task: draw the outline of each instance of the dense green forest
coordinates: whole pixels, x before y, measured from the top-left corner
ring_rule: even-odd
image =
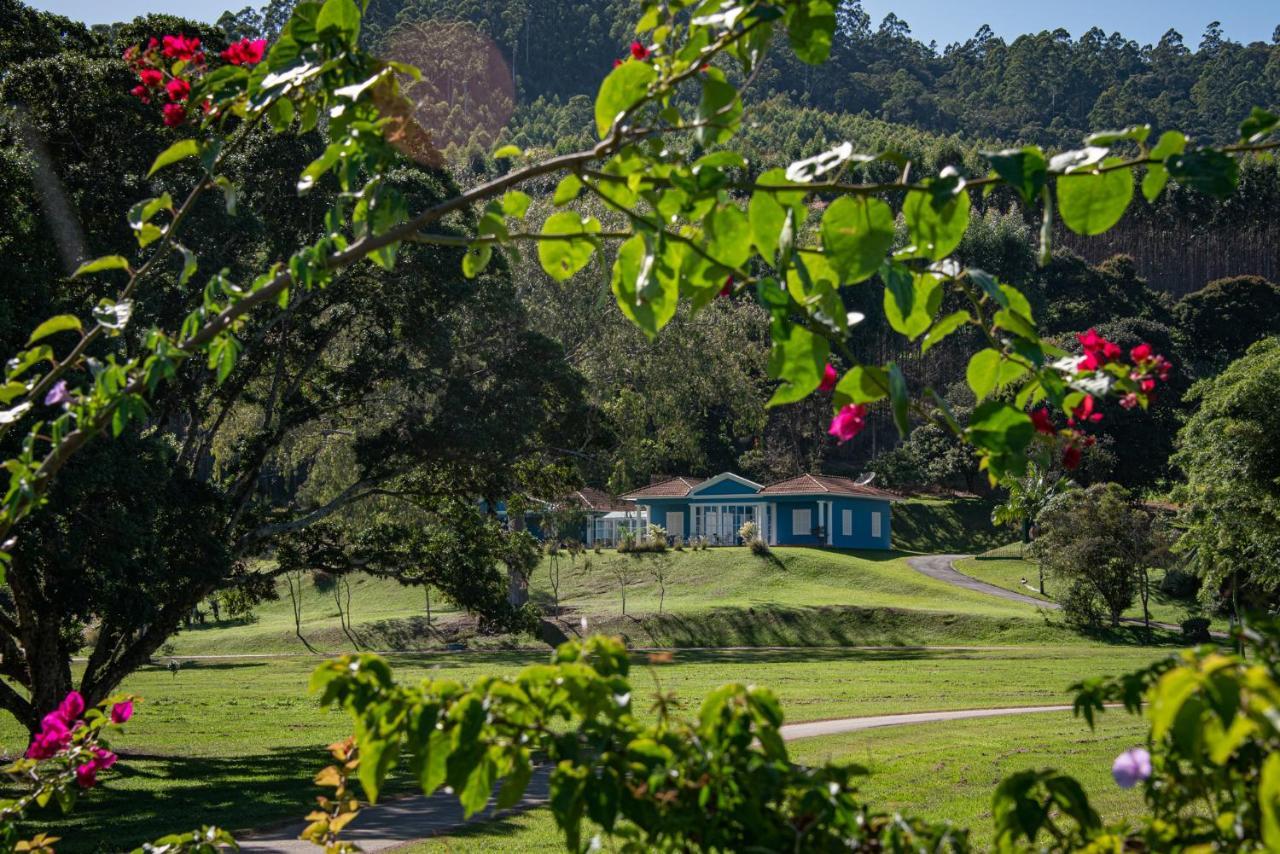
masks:
[[[1086,131],[1137,117],[1160,127],[1176,124],[1213,139],[1230,139],[1243,104],[1275,104],[1280,87],[1280,43],[1231,43],[1211,24],[1193,49],[1172,31],[1153,47],[1093,29],[1074,39],[1060,30],[1003,41],[986,30],[942,48],[912,39],[906,23],[892,16],[875,27],[855,1],[840,5],[840,25],[830,62],[816,70],[780,53],[752,85],[753,117],[739,136],[739,147],[760,167],[784,164],[846,141],[862,152],[894,151],[926,173],[951,165],[972,176],[984,168],[979,152],[1019,142],[1074,145]],[[574,478],[623,490],[663,473],[737,471],[766,480],[818,469],[855,473],[871,468],[889,485],[978,489],[984,484],[971,453],[932,428],[922,427],[901,444],[886,412],[873,411],[866,433],[839,448],[822,432],[819,402],[768,410],[768,315],[750,300],[719,301],[708,312],[676,318],[682,333],[650,342],[616,311],[605,275],[557,285],[530,258],[511,258],[508,272],[516,305],[494,303],[533,333],[556,343],[560,367],[579,378],[589,412],[566,437],[525,437],[571,467]],[[1280,236],[1264,214],[1280,208],[1280,175],[1274,162],[1245,163],[1240,192],[1224,203],[1176,185],[1154,206],[1140,201],[1106,238],[1086,241],[1061,231],[1052,264],[1038,269],[1028,249],[1033,228],[1007,197],[974,198],[981,211],[957,255],[1019,285],[1035,297],[1038,322],[1065,345],[1101,316],[1114,318],[1104,331],[1125,346],[1147,339],[1176,360],[1177,378],[1149,413],[1105,413],[1081,479],[1113,478],[1132,487],[1158,487],[1174,475],[1167,462],[1186,411],[1181,397],[1194,379],[1212,376],[1259,338],[1279,331]],[[524,148],[567,151],[592,142],[591,91],[627,46],[631,3],[564,0],[443,3],[436,0],[373,0],[366,37],[380,49],[423,66],[426,88],[416,90],[419,122],[432,131],[456,182],[465,186],[508,168],[489,154],[497,143],[510,140]],[[10,93],[54,69],[99,78],[117,73],[118,46],[141,25],[88,28],[8,2],[0,51]],[[926,361],[896,349],[896,336],[868,321],[855,341],[860,357],[900,359],[912,383],[952,389],[949,403],[961,410],[973,404],[964,381],[964,352],[973,343],[955,335]],[[277,495],[336,464],[304,442],[281,443],[261,463]],[[84,182],[78,200],[128,196],[128,187],[81,175],[83,153],[63,146],[57,126],[40,125],[56,167]],[[271,35],[288,14],[288,0],[226,14],[205,38]],[[31,139],[9,136],[0,177],[12,195],[40,177],[39,161],[25,154]],[[46,307],[0,300],[0,330],[16,333],[29,313]],[[19,246],[42,228],[34,210],[15,222],[8,245]],[[881,296],[877,287],[848,290],[849,309],[867,308]],[[58,266],[57,256],[44,252],[29,260],[34,280]],[[535,205],[550,205],[551,184],[542,187]],[[880,162],[867,167],[886,175],[898,166]],[[91,231],[110,234],[115,225],[91,223]]]

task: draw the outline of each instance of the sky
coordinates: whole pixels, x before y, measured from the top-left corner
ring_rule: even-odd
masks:
[[[984,22],[1002,37],[1062,27],[1076,37],[1096,24],[1109,33],[1117,31],[1142,43],[1154,43],[1169,28],[1180,30],[1189,46],[1195,46],[1208,22],[1219,20],[1227,37],[1240,42],[1269,41],[1280,20],[1280,4],[1275,0],[1224,0],[1210,4],[1199,0],[1163,0],[1159,4],[1140,0],[1074,0],[1070,3],[1038,2],[1034,0],[863,0],[863,5],[876,25],[890,11],[909,22],[914,36],[926,42],[936,40],[940,46],[970,37]],[[261,0],[142,0],[28,0],[32,5],[89,23],[109,23],[156,11],[180,12],[198,20],[214,21],[228,6],[261,5]]]

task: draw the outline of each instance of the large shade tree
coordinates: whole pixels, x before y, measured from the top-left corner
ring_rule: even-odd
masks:
[[[589,422],[580,379],[566,364],[559,345],[530,330],[506,270],[497,265],[472,281],[461,276],[458,248],[425,246],[405,249],[392,270],[371,267],[348,271],[321,290],[296,293],[277,315],[243,327],[233,369],[188,362],[123,437],[69,466],[55,506],[15,547],[0,608],[0,646],[4,653],[0,705],[30,727],[74,685],[92,702],[106,695],[179,629],[193,608],[217,589],[234,588],[251,597],[270,595],[281,565],[246,560],[317,523],[337,524],[370,502],[395,519],[397,501],[414,513],[433,507],[489,497],[491,505],[519,488],[517,462],[554,461],[583,443],[580,426]],[[0,183],[9,213],[0,226],[11,287],[0,294],[0,341],[8,352],[21,347],[29,330],[50,314],[84,310],[112,291],[110,284],[66,279],[68,250],[82,258],[132,238],[120,210],[127,208],[154,157],[168,143],[147,107],[128,95],[129,75],[113,42],[82,46],[53,35],[50,43],[63,48],[7,68],[0,89],[14,119],[0,131]],[[237,279],[315,233],[333,194],[299,197],[290,191],[298,173],[321,148],[317,134],[287,139],[258,131],[243,140],[226,165],[241,190],[232,227],[184,236],[185,246],[220,283]],[[134,301],[132,330],[112,338],[98,358],[137,351],[151,326],[180,326],[193,285],[178,265],[166,265]],[[431,583],[492,622],[513,617],[501,589],[476,584],[468,571],[432,573]],[[447,176],[406,168],[386,177],[416,203],[425,204],[455,192]],[[136,40],[192,26],[164,18],[132,24],[122,38]],[[199,226],[228,218],[223,200],[210,197],[189,214]],[[89,637],[87,669],[75,680],[69,665]],[[452,510],[434,515],[440,525],[474,525]],[[180,169],[159,182],[175,191],[186,178]],[[408,561],[400,568],[411,581],[424,567]],[[493,569],[502,553],[491,549],[480,554]],[[350,549],[364,548],[365,541],[339,538]],[[211,30],[202,34],[214,48],[221,37]],[[404,530],[379,528],[389,538]]]
[[[1177,492],[1183,506],[1181,521],[1187,529],[1178,546],[1204,581],[1201,594],[1236,605],[1238,610],[1272,610],[1280,593],[1280,425],[1275,416],[1275,402],[1280,394],[1280,338],[1271,338],[1254,345],[1217,377],[1193,385],[1188,396],[1196,408],[1179,435],[1179,446],[1173,462],[1186,474],[1186,484]]]

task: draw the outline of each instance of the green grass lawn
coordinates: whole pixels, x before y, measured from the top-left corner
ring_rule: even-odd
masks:
[[[1040,598],[1038,563],[1029,559],[1001,558],[992,559],[979,557],[957,561],[956,568],[973,577],[1000,587]],[[1152,572],[1152,594],[1150,602],[1151,620],[1177,625],[1190,617],[1207,616],[1196,603],[1173,599],[1160,592],[1157,588],[1163,573],[1160,569]],[[1046,572],[1045,579],[1046,599],[1053,599],[1060,582],[1053,574]],[[1142,615],[1142,603],[1138,602],[1124,615],[1140,619]],[[1226,620],[1211,617],[1213,629],[1226,631]],[[1022,585],[1023,577],[1031,587]]]
[[[305,658],[189,662],[174,677],[162,668],[148,668],[132,676],[124,688],[145,697],[125,733],[113,742],[124,758],[99,789],[79,803],[71,818],[54,821],[52,831],[67,838],[60,851],[116,850],[174,830],[215,822],[239,831],[300,817],[317,791],[309,780],[327,762],[324,746],[351,731],[343,715],[318,709],[305,684],[317,659]],[[687,700],[689,716],[710,688],[731,681],[768,685],[778,692],[790,721],[938,709],[1068,702],[1067,685],[1085,676],[1120,673],[1150,663],[1162,650],[1082,644],[1073,647],[984,650],[769,650],[676,652],[674,663],[654,668],[664,690],[674,690]],[[391,657],[401,680],[414,680],[434,669],[465,681],[485,673],[511,673],[526,664],[545,660],[545,652],[473,653]],[[646,710],[655,683],[646,666],[633,672],[636,708]],[[23,749],[26,737],[8,720],[0,724],[0,743],[10,755]]]
[[[620,554],[612,550],[545,559],[531,578],[531,598],[549,614],[555,610],[551,571],[558,564],[560,620],[566,632],[575,633],[584,617],[592,629],[624,635],[635,646],[767,646],[1080,643],[1080,637],[1035,607],[969,591],[924,576],[909,567],[903,554],[894,552],[846,552],[812,548],[776,548],[765,558],[741,548],[718,548],[701,551],[670,551],[664,554]],[[469,644],[539,645],[530,637],[481,639],[459,633],[466,619],[435,604],[433,629],[426,627],[423,590],[356,574],[352,578],[351,617],[355,636],[365,648],[406,650],[438,648],[459,637]],[[282,585],[280,599],[259,605],[254,622],[209,624],[182,632],[172,643],[174,655],[304,651],[294,631],[292,601]],[[324,651],[352,650],[353,644],[341,631],[332,594],[306,579],[302,598],[302,633],[315,648]],[[626,589],[626,617],[622,613],[622,590]],[[1116,638],[1132,642],[1132,631]],[[665,597],[657,576],[665,578]]]
[[[860,788],[865,799],[877,809],[952,821],[971,830],[971,840],[979,851],[992,844],[991,795],[999,780],[1021,769],[1051,767],[1073,774],[1084,784],[1093,804],[1107,822],[1137,817],[1143,808],[1140,792],[1120,790],[1110,778],[1110,764],[1121,751],[1142,743],[1146,728],[1142,720],[1119,713],[1104,714],[1095,732],[1066,712],[891,727],[798,741],[788,744],[793,759],[810,764],[829,762],[860,765],[869,772]],[[561,837],[548,809],[540,809],[483,823],[459,833],[404,848],[405,853],[489,851],[498,845],[514,851],[562,851]],[[607,840],[602,840],[604,850],[612,849]]]
[[[894,503],[892,514],[892,538],[894,547],[909,552],[932,554],[978,554],[1007,543],[1010,537],[1008,531],[999,529],[992,525],[990,519],[995,502],[984,498],[948,498],[944,499],[914,498]]]

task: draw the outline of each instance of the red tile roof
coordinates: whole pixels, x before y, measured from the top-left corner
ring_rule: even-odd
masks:
[[[702,482],[705,478],[678,476],[666,480],[651,484],[623,495],[622,498],[629,500],[648,498],[662,498],[685,497],[692,488]]]
[[[584,487],[565,497],[566,502],[576,504],[588,511],[606,512],[635,510],[633,506],[622,501],[614,498],[602,490],[592,487]]]
[[[885,490],[866,485],[860,485],[850,478],[834,476],[805,474],[766,485],[758,494],[765,495],[806,494],[827,494],[890,499],[897,499],[899,496]]]

